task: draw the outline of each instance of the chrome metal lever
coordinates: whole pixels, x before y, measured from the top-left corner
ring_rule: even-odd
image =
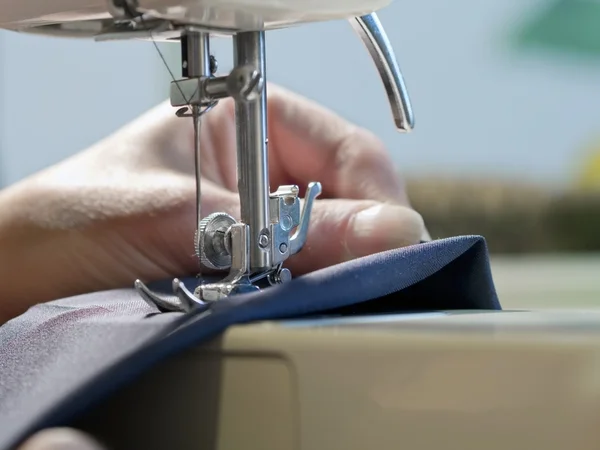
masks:
[[[374,62],[384,85],[392,112],[395,124],[399,131],[410,132],[414,126],[414,117],[408,93],[391,44],[383,27],[376,14],[370,14],[350,19],[351,25],[366,47]]]
[[[307,239],[310,222],[311,213],[315,199],[322,193],[322,185],[318,182],[310,182],[305,195],[304,204],[301,215],[299,224],[296,231],[290,240],[290,255],[293,255],[299,252],[305,244]]]

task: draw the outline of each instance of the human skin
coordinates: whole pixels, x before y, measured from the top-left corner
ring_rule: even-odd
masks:
[[[161,104],[130,124],[88,149],[0,192],[0,324],[23,312],[36,303],[94,291],[131,286],[136,277],[148,281],[195,274],[200,270],[194,252],[193,237],[196,225],[193,132],[191,121],[177,118],[169,105]],[[321,181],[324,194],[315,202],[307,244],[302,251],[290,259],[288,266],[295,276],[340,262],[394,248],[416,244],[427,234],[421,216],[410,207],[403,183],[383,143],[371,133],[346,121],[317,104],[274,85],[268,85],[270,178],[271,190],[283,184],[297,184],[304,190],[310,181]],[[237,187],[234,108],[231,101],[225,100],[204,117],[201,131],[203,215],[222,210],[239,218]],[[101,446],[74,429],[45,430],[24,443],[20,450],[97,450]]]
[[[136,278],[148,281],[196,274],[199,269],[193,242],[196,223],[192,120],[175,117],[172,107],[165,103],[88,149],[0,192],[0,324],[37,303],[94,291],[131,286]],[[309,181],[321,181],[324,193],[315,203],[308,239],[304,249],[290,259],[288,267],[297,275],[361,256],[418,243],[425,233],[422,217],[410,207],[403,183],[383,143],[371,133],[350,123],[311,101],[273,85],[269,85],[268,105],[270,170],[271,189],[286,184],[298,184],[303,192]],[[204,117],[202,129],[202,206],[204,215],[223,210],[239,218],[237,187],[234,109],[232,101],[223,101]]]

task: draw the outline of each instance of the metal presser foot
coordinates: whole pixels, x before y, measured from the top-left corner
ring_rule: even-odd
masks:
[[[227,76],[215,76],[217,62],[210,54],[209,30],[185,26],[180,31],[183,79],[171,83],[171,105],[181,108],[176,115],[192,118],[195,131],[195,161],[197,192],[197,218],[195,241],[196,252],[202,268],[225,273],[221,281],[200,285],[192,292],[179,280],[173,280],[173,292],[176,299],[153,292],[138,279],[135,284],[136,289],[147,302],[162,311],[188,311],[207,308],[212,302],[237,294],[258,291],[261,287],[283,283],[291,279],[291,272],[282,266],[288,258],[302,250],[307,238],[314,201],[321,193],[321,184],[317,182],[309,183],[302,206],[299,187],[294,185],[281,186],[274,192],[270,192],[268,174],[268,157],[265,40],[264,31],[250,31],[234,34],[234,68]],[[201,212],[201,173],[200,140],[201,116],[227,96],[235,101],[238,185],[241,208],[240,220],[219,212],[204,217]],[[413,120],[409,99],[392,50],[384,31],[374,13],[350,20],[373,58],[387,92],[396,126],[401,131],[408,131],[412,128]]]

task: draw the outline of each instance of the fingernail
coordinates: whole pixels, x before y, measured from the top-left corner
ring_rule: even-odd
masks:
[[[347,238],[347,248],[350,259],[405,246],[417,244],[420,240],[424,228],[421,216],[413,210],[406,207],[388,204],[380,204],[360,211],[354,216]]]
[[[19,450],[102,450],[101,446],[88,436],[78,431],[70,429],[49,429],[41,432],[37,434],[24,444]]]

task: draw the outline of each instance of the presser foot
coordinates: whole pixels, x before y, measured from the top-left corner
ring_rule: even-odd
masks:
[[[246,277],[242,280],[237,280],[232,282],[224,281],[201,285],[196,288],[194,292],[194,296],[207,302],[213,302],[235,295],[257,292],[261,290],[262,286],[273,286],[289,282],[293,278],[290,269],[279,267],[270,271],[261,273],[250,277]]]
[[[149,305],[162,313],[169,312],[181,312],[186,313],[194,311],[201,312],[209,309],[210,303],[236,294],[255,292],[259,288],[249,283],[215,283],[198,286],[193,293],[187,288],[184,282],[178,279],[174,279],[172,283],[173,295],[167,295],[155,292],[140,280],[136,280],[135,285],[135,289],[144,301]]]
[[[288,269],[280,267],[269,272],[258,275],[251,278],[248,277],[230,282],[224,280],[220,282],[203,284],[197,287],[193,293],[187,288],[184,282],[175,278],[172,283],[173,295],[169,296],[155,292],[140,280],[136,280],[134,285],[137,292],[146,303],[160,312],[201,312],[210,308],[210,303],[236,295],[260,291],[259,282],[266,280],[270,286],[281,284],[292,280],[291,273]]]
[[[149,305],[162,313],[167,312],[180,312],[203,311],[208,309],[210,305],[193,295],[187,288],[183,282],[175,278],[172,282],[173,295],[171,296],[154,292],[145,284],[140,280],[136,280],[134,285],[136,290],[143,300]]]
[[[291,272],[282,265],[289,257],[299,252],[306,242],[312,209],[316,198],[322,193],[321,183],[314,182],[309,184],[304,201],[304,205],[301,213],[298,185],[282,186],[269,197],[269,205],[270,223],[268,232],[261,235],[264,239],[259,238],[257,244],[268,258],[268,265],[257,269],[252,267],[250,229],[249,225],[237,222],[233,217],[223,213],[215,213],[208,216],[200,222],[197,235],[197,251],[201,264],[208,269],[217,270],[229,270],[228,276],[220,282],[201,285],[197,287],[194,293],[197,298],[210,302],[219,300],[233,295],[258,291],[265,281],[272,286],[290,281],[292,277]]]
[[[315,182],[308,185],[301,214],[298,186],[283,186],[270,196],[271,222],[269,232],[270,238],[269,245],[264,246],[264,251],[270,253],[272,266],[261,270],[252,270],[250,259],[250,226],[239,222],[225,213],[214,213],[202,220],[196,236],[196,246],[199,258],[204,267],[214,270],[229,270],[229,274],[219,282],[201,284],[191,292],[181,280],[175,279],[172,284],[173,295],[167,295],[154,292],[140,280],[136,280],[135,288],[145,302],[162,312],[189,312],[195,310],[207,310],[212,303],[232,296],[260,291],[262,286],[273,286],[291,281],[292,275],[289,269],[282,267],[285,260],[302,249],[307,239],[309,223],[314,202],[322,191],[321,183]]]

